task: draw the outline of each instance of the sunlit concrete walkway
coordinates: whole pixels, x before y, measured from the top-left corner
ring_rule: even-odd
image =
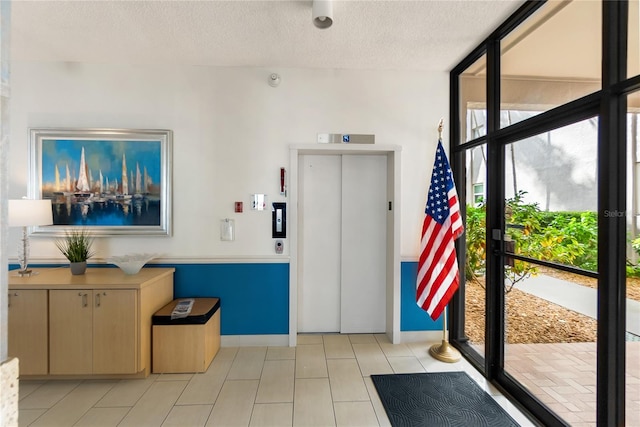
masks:
[[[516,288],[520,290],[593,318],[597,318],[597,290],[548,276],[542,275],[528,278],[517,284]],[[640,336],[640,302],[627,299],[627,312],[626,327],[627,331],[635,335]]]

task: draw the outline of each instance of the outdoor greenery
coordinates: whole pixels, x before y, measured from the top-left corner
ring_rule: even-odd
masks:
[[[72,263],[79,262],[84,262],[96,253],[92,250],[93,238],[88,231],[84,229],[78,229],[76,230],[67,231],[64,238],[56,240],[56,245],[65,257]]]
[[[628,259],[627,262],[626,269],[627,277],[640,277],[640,265],[631,263]],[[640,257],[640,236],[631,242],[631,246]]]
[[[595,212],[549,212],[541,211],[537,203],[524,203],[525,192],[518,192],[515,197],[505,200],[505,218],[507,226],[507,238],[514,242],[513,252],[524,256],[573,266],[592,271],[597,271],[597,217]],[[476,207],[467,205],[466,215],[466,243],[467,249],[465,271],[466,278],[471,279],[483,273],[485,268],[486,252],[486,206],[482,204]],[[517,260],[511,260],[505,268],[505,285],[508,293],[517,282],[537,273],[536,265]],[[636,244],[640,250],[640,239]]]

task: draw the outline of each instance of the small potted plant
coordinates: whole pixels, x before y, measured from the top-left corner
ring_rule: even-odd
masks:
[[[85,273],[87,265],[87,259],[96,254],[92,250],[93,238],[87,230],[83,229],[79,229],[75,230],[67,231],[64,238],[56,241],[56,246],[69,261],[72,275],[81,275]]]

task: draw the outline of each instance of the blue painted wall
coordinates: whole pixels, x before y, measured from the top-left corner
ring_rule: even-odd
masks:
[[[199,297],[219,297],[221,301],[221,335],[232,335],[289,334],[289,263],[231,263],[229,264],[155,264],[150,267],[172,267],[176,269],[174,280],[174,298]],[[417,262],[402,262],[401,267],[401,300],[400,327],[401,331],[442,330],[442,319],[435,322],[415,303],[415,283],[417,272]],[[9,269],[17,269],[18,265],[12,264]],[[54,267],[51,265],[40,265],[40,267]]]
[[[417,262],[401,262],[401,296],[400,331],[407,331],[443,330],[442,316],[437,321],[433,321],[428,314],[417,305],[416,298]]]
[[[283,263],[255,264],[183,264],[173,265],[176,269],[174,278],[176,298],[191,297],[219,297],[221,304],[221,335],[289,334],[289,264]]]

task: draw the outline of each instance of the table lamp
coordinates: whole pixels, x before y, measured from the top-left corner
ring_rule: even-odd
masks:
[[[19,199],[15,200],[9,200],[8,209],[8,225],[11,227],[22,227],[22,238],[19,245],[19,249],[18,258],[20,266],[18,273],[19,276],[28,276],[32,274],[32,271],[28,269],[29,245],[27,227],[32,226],[49,225],[53,224],[52,205],[50,200]]]

